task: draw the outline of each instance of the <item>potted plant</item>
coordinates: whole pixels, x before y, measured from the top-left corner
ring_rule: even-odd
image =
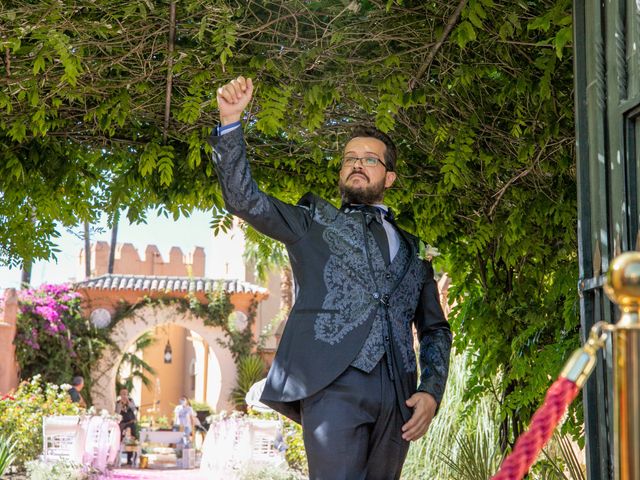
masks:
[[[141,447],[139,462],[139,467],[140,469],[144,469],[148,468],[149,456],[150,450],[147,446],[143,444]]]
[[[170,431],[172,430],[172,426],[167,416],[162,416],[158,418],[157,419],[155,423],[157,427],[157,430],[164,431]]]
[[[138,423],[138,425],[141,429],[145,429],[152,428],[152,425],[153,421],[151,417],[144,415],[143,415]]]
[[[201,425],[203,425],[206,429],[206,425],[208,425],[207,418],[212,414],[213,410],[207,403],[198,401],[194,399],[190,401],[191,406],[195,413]]]

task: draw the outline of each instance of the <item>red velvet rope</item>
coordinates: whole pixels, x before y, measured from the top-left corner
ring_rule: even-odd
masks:
[[[498,473],[491,480],[521,480],[534,462],[542,449],[549,440],[569,405],[577,395],[580,389],[573,381],[561,377],[557,379],[547,392],[544,402],[534,415],[528,430],[519,437],[512,452],[505,458]]]

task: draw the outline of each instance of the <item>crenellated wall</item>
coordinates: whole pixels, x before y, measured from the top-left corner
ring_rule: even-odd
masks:
[[[160,276],[205,277],[205,253],[203,247],[195,247],[192,251],[185,255],[179,247],[172,247],[169,253],[169,259],[165,262],[157,246],[148,244],[142,258],[137,249],[130,243],[117,244],[115,251],[113,274],[150,275]],[[96,277],[107,273],[110,244],[104,241],[99,241],[91,246],[91,276]],[[85,253],[82,249],[79,256],[79,265],[84,266]],[[84,273],[79,277],[84,278]]]

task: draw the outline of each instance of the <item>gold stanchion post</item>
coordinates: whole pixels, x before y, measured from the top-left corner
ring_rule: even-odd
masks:
[[[640,310],[640,252],[627,252],[615,258],[609,269],[607,282],[604,288],[608,297],[620,307],[622,315],[612,332],[614,392],[613,400],[614,418],[613,428],[614,446],[614,475],[617,480],[640,480]]]

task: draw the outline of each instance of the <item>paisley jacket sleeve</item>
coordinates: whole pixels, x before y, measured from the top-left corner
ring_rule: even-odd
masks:
[[[208,141],[214,148],[213,158],[219,178],[226,209],[230,213],[243,219],[262,233],[285,243],[294,243],[306,233],[311,223],[311,212],[308,206],[291,205],[283,202],[262,192],[252,177],[250,167],[246,157],[246,149],[242,128],[238,128],[223,135],[218,135],[215,128]]]
[[[449,324],[441,308],[437,285],[434,278],[433,269],[430,262],[425,262],[427,269],[427,276],[421,292],[414,320],[419,340],[419,348],[420,376],[418,390],[431,394],[436,400],[439,405],[443,396],[448,375],[452,336]]]

